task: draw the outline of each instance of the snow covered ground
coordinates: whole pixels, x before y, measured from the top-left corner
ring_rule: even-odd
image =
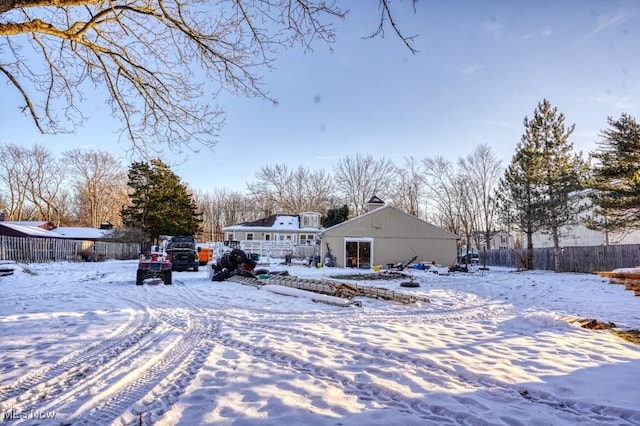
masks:
[[[431,302],[407,305],[361,297],[362,306],[338,307],[278,294],[229,281],[217,283],[207,280],[207,271],[174,273],[173,286],[156,283],[135,286],[136,261],[110,261],[99,263],[60,263],[27,265],[28,272],[18,266],[15,275],[0,277],[0,406],[4,420],[10,424],[103,425],[110,424],[223,425],[640,425],[640,349],[607,331],[586,330],[558,318],[569,314],[614,323],[620,328],[640,329],[640,297],[595,275],[518,272],[502,268],[443,276],[423,271],[411,271],[420,288],[400,288],[400,280],[358,282],[430,297]],[[270,266],[303,278],[355,272],[345,269]]]

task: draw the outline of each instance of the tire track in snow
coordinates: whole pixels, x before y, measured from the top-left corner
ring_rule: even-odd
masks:
[[[93,343],[86,348],[72,353],[63,357],[54,364],[30,373],[20,378],[0,396],[0,404],[4,406],[27,406],[37,401],[39,407],[45,401],[74,385],[96,370],[102,365],[138,343],[151,333],[159,324],[158,320],[153,320],[146,311],[133,311],[127,322],[121,326],[113,333],[99,342]]]
[[[92,402],[93,408],[88,412],[75,413],[74,424],[84,425],[107,424],[120,419],[120,423],[129,424],[136,424],[142,420],[146,424],[167,411],[183,392],[204,363],[213,346],[213,342],[209,338],[213,333],[215,326],[200,315],[184,310],[173,312],[169,309],[158,309],[153,311],[154,315],[173,328],[177,325],[180,332],[179,338],[163,352],[115,384],[103,398]],[[187,315],[187,322],[183,320],[182,315]]]
[[[179,310],[143,308],[139,300],[117,295],[130,306],[133,314],[126,323],[105,339],[90,346],[86,349],[66,356],[54,365],[29,374],[19,380],[9,393],[4,394],[1,407],[17,407],[27,410],[32,409],[54,411],[64,415],[74,413],[87,395],[113,395],[104,397],[98,408],[74,417],[83,424],[101,424],[108,423],[120,416],[143,396],[153,389],[156,396],[147,408],[157,414],[166,411],[192,379],[206,359],[212,348],[210,339],[202,345],[202,336],[210,334],[213,328],[208,318],[199,318],[183,308]],[[157,361],[149,365],[149,353],[161,347],[167,348]],[[122,378],[136,363],[144,365],[137,374],[119,383]],[[95,286],[96,291],[107,297],[113,297],[114,292]],[[140,417],[145,409],[138,406],[135,411]],[[175,339],[176,333],[181,335]]]

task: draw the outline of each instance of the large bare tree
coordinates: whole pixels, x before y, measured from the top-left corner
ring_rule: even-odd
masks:
[[[257,205],[252,194],[246,195],[237,191],[230,190],[226,188],[217,188],[211,191],[195,191],[193,195],[199,211],[202,212],[202,233],[198,236],[201,241],[222,241],[224,237],[223,232],[223,227],[247,221],[252,221],[262,216],[264,212],[261,205]]]
[[[261,206],[265,212],[270,211],[274,213],[295,214],[307,211],[313,211],[324,213],[335,201],[332,195],[334,185],[331,176],[323,170],[312,170],[302,166],[290,170],[286,164],[264,165],[255,175],[256,180],[247,184],[249,194],[256,200],[256,204]]]
[[[461,191],[457,187],[458,183],[457,174],[451,162],[440,156],[434,157],[427,157],[422,160],[427,184],[427,190],[425,195],[428,207],[432,211],[427,218],[441,227],[451,232],[460,235],[463,229],[460,219],[462,215],[463,207],[460,198]]]
[[[26,212],[29,208],[27,198],[27,182],[24,176],[30,172],[30,165],[28,162],[28,149],[17,145],[7,144],[2,147],[2,155],[0,155],[0,180],[3,185],[4,198],[3,207],[6,220],[21,220],[30,219]]]
[[[0,179],[4,184],[7,195],[7,219],[14,220],[47,220],[59,226],[61,219],[59,205],[65,176],[62,170],[62,163],[54,157],[52,153],[43,146],[37,144],[30,148],[8,144],[2,147],[0,159]]]
[[[85,121],[83,100],[103,92],[113,114],[122,123],[121,134],[129,140],[134,150],[154,156],[159,143],[177,149],[202,145],[213,146],[224,119],[223,111],[214,103],[221,90],[275,101],[262,84],[260,75],[272,67],[278,51],[294,45],[308,50],[315,42],[331,44],[335,39],[335,22],[347,14],[336,2],[319,0],[0,0],[0,75],[18,94],[22,101],[19,106],[43,133],[54,133],[72,130]],[[390,28],[413,52],[412,39],[401,34],[392,13],[391,0],[379,0],[380,14],[378,29],[374,27],[371,36],[383,35],[385,28]]]
[[[344,199],[348,201],[349,211],[353,216],[357,216],[365,212],[367,201],[375,195],[384,200],[392,195],[396,177],[396,167],[390,159],[384,158],[375,159],[370,155],[357,154],[341,159],[334,167],[334,179],[338,193],[342,195]]]
[[[487,249],[491,249],[491,237],[492,231],[495,231],[497,210],[496,198],[494,192],[504,171],[501,160],[499,160],[488,144],[481,144],[476,147],[475,150],[466,157],[459,159],[460,172],[471,185],[467,186],[467,190],[468,204],[472,207],[473,213],[476,218],[479,229],[484,235]]]
[[[69,179],[76,195],[77,213],[79,221],[82,225],[96,228],[103,222],[108,221],[115,225],[120,225],[120,211],[128,205],[127,169],[110,153],[98,150],[90,150],[74,149],[64,153],[69,174]]]
[[[424,209],[420,209],[424,201],[424,196],[426,184],[426,177],[419,161],[413,157],[405,157],[405,163],[402,167],[397,168],[397,190],[392,196],[392,200],[395,206],[408,213],[417,217],[426,218],[426,204],[424,204]]]

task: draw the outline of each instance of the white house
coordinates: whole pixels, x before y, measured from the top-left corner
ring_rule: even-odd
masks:
[[[229,226],[223,228],[225,239],[225,245],[238,246],[246,252],[255,253],[277,257],[282,257],[286,254],[292,253],[294,255],[306,257],[313,253],[319,233],[322,229],[320,221],[320,213],[314,212],[304,212],[297,215],[275,214],[250,222],[246,222]]]
[[[582,204],[588,208],[579,216],[583,223],[577,225],[560,227],[560,247],[589,246],[618,245],[625,244],[640,244],[640,231],[622,231],[614,232],[598,231],[589,229],[583,224],[594,211],[590,208],[592,202],[587,195],[592,191],[588,189],[582,191],[576,192],[573,196],[582,198]],[[537,232],[532,235],[533,246],[537,248],[553,247],[553,241],[550,233],[541,232]],[[523,232],[521,240],[525,248],[527,244],[527,236]]]

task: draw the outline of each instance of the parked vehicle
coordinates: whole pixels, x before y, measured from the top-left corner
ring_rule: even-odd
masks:
[[[148,256],[142,255],[139,261],[136,277],[136,285],[142,285],[145,279],[160,278],[166,286],[172,284],[172,263],[159,253],[153,252]]]
[[[458,262],[462,264],[475,264],[479,263],[479,254],[477,253],[463,253],[465,254],[461,254],[458,258]]]
[[[199,261],[196,246],[196,241],[194,237],[186,236],[176,236],[170,238],[167,242],[165,248],[167,255],[167,259],[171,262],[173,271],[185,271],[190,269],[194,271],[198,271],[199,265]]]

